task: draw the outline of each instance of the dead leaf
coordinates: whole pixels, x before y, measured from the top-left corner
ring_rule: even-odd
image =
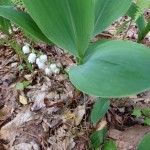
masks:
[[[40,148],[38,144],[34,142],[30,142],[32,143],[20,143],[16,145],[14,145],[13,148],[12,146],[10,150],[40,150]]]
[[[71,150],[75,147],[75,143],[73,137],[74,136],[69,137],[71,136],[67,137],[66,137],[63,142],[64,148],[64,150]]]
[[[103,119],[97,124],[96,128],[98,129],[96,129],[97,131],[102,130],[105,126],[106,128],[107,122],[107,121]]]
[[[12,108],[10,107],[5,106],[1,109],[0,110],[0,121],[2,121],[8,118],[11,114],[12,113],[10,113]]]
[[[76,118],[75,114],[71,113],[69,113],[65,115],[64,114],[64,118],[67,120],[74,118]]]
[[[33,150],[32,147],[32,145],[27,143],[21,143],[12,147],[11,148],[10,150]]]
[[[41,109],[42,108],[46,106],[44,102],[44,99],[46,95],[46,93],[41,91],[38,91],[38,93],[35,93],[32,97],[32,101],[33,99],[34,103],[31,109],[32,111]]]
[[[78,106],[75,111],[74,114],[76,115],[75,120],[75,125],[78,126],[81,122],[83,118],[83,117],[85,114],[85,105],[81,105],[83,106]]]
[[[48,141],[51,145],[50,150],[70,150],[74,148],[75,146],[74,137],[70,131],[66,131],[63,127],[61,127],[56,130],[56,134],[53,136],[49,137],[49,140]]]
[[[27,98],[24,96],[20,95],[19,98],[19,102],[24,105],[25,105],[29,102],[27,102]]]
[[[33,119],[34,118],[34,114],[31,112],[29,107],[26,107],[22,110],[24,111],[19,112],[15,118],[10,122],[1,128],[0,133],[0,138],[2,139],[10,142],[10,146],[12,146],[16,136],[19,136],[21,129],[22,131],[21,127],[24,123]]]

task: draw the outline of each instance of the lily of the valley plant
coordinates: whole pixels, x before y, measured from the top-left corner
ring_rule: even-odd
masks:
[[[70,69],[69,74],[71,82],[80,90],[88,94],[104,97],[122,97],[138,93],[147,89],[150,87],[150,49],[142,45],[135,43],[126,41],[106,40],[101,40],[90,44],[91,39],[103,31],[113,22],[127,12],[132,3],[132,0],[23,0],[25,6],[29,13],[30,14],[18,11],[12,7],[2,6],[0,8],[0,16],[1,16],[10,20],[21,27],[35,37],[49,44],[54,44],[71,53],[77,58],[77,65]]]
[[[26,43],[22,48],[23,53],[25,54],[29,54],[28,59],[29,63],[33,64],[36,63],[36,65],[37,65],[39,69],[45,70],[45,74],[47,75],[51,75],[52,73],[57,74],[59,74],[60,70],[56,65],[57,64],[52,63],[51,65],[48,61],[48,59],[47,55],[45,55],[43,54],[38,57],[37,56],[35,53],[30,50],[30,45]]]

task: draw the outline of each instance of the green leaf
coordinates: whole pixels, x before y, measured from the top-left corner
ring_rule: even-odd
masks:
[[[148,109],[143,109],[141,110],[143,115],[146,116],[148,116],[150,112],[150,110]]]
[[[107,141],[106,144],[105,142],[102,148],[102,150],[118,150],[116,143],[114,141],[110,140],[111,141]]]
[[[1,30],[5,33],[9,35],[10,21],[2,17],[0,17],[0,30]],[[0,0],[0,6],[11,6],[11,4],[10,0]]]
[[[46,36],[53,42],[60,47],[67,50],[73,54],[78,57],[82,57],[84,54],[89,44],[90,39],[93,32],[94,22],[94,0],[23,0],[24,3],[30,14],[34,20]]]
[[[33,36],[49,44],[52,44],[52,42],[46,38],[44,34],[43,34],[39,28],[30,16],[26,13],[18,11],[14,8],[13,7],[5,6],[1,6],[0,9],[0,16],[1,16],[11,21],[22,28],[23,29],[29,33]]]
[[[0,5],[3,6],[1,5],[6,6],[11,6],[12,4],[10,0],[0,0]]]
[[[24,87],[23,83],[20,83],[16,85],[16,90],[20,90],[24,89]]]
[[[111,97],[125,97],[131,95],[133,95],[150,88],[150,49],[140,44],[135,43],[126,41],[118,41],[102,40],[94,43],[90,45],[85,55],[84,61],[82,65],[76,66],[71,68],[69,74],[71,82],[80,90],[88,94],[102,97],[106,98]]]
[[[26,64],[22,64],[18,66],[19,70],[23,70],[26,66]]]
[[[90,148],[98,148],[100,145],[101,144],[103,143],[106,135],[105,136],[107,128],[103,128],[102,130],[96,131],[91,134],[90,139],[91,139]]]
[[[145,119],[144,117],[144,124],[145,124],[149,126],[150,126],[150,118],[146,117]]]
[[[138,146],[137,150],[149,150],[150,148],[150,132],[148,133],[147,133],[141,141],[139,145]]]
[[[94,36],[105,30],[109,25],[115,21],[120,17],[126,13],[132,3],[132,0],[95,0],[95,27],[93,35]]]
[[[5,19],[2,17],[0,17],[0,30],[9,35],[9,31],[10,23],[7,19]]]
[[[131,115],[135,116],[137,118],[142,116],[141,110],[137,108],[136,107],[133,111],[133,113]]]
[[[23,81],[23,86],[26,87],[31,83],[28,81]]]
[[[91,120],[93,124],[97,123],[100,119],[102,119],[108,110],[110,105],[110,101],[108,99],[102,98],[103,99],[99,98],[95,103],[93,108],[92,111],[91,116]]]
[[[30,84],[30,82],[28,81],[23,81],[23,82],[16,85],[16,89],[18,90],[22,90]]]

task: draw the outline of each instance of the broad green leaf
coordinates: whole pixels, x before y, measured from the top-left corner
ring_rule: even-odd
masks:
[[[139,93],[140,92],[146,90],[150,88],[150,49],[140,44],[135,43],[126,41],[116,41],[102,40],[94,43],[90,45],[85,55],[84,62],[82,65],[77,66],[70,69],[69,75],[72,82],[78,89],[88,94],[103,97],[123,97]]]
[[[2,17],[0,17],[0,30],[7,34],[9,34],[9,32],[10,22],[4,18]]]
[[[23,0],[23,1],[31,16],[46,36],[54,43],[60,47],[67,50],[73,54],[78,57],[82,57],[84,54],[89,44],[90,39],[93,32],[94,22],[94,0]]]
[[[2,17],[0,17],[0,31],[1,29],[4,33],[9,34],[10,23],[11,22],[6,19]],[[11,4],[10,0],[0,0],[0,6],[11,6]]]
[[[98,148],[100,145],[101,144],[103,143],[106,136],[106,134],[105,136],[107,128],[103,128],[102,130],[99,130],[92,133],[90,137],[91,143],[90,144],[90,148]]]
[[[3,6],[1,5],[6,6],[11,6],[12,4],[10,0],[0,0],[0,5]]]
[[[150,132],[148,133],[147,133],[141,141],[139,145],[138,146],[137,150],[149,150],[150,148]]]
[[[107,141],[106,144],[105,142],[102,148],[102,150],[118,150],[116,143],[114,141],[110,140],[111,141]]]
[[[93,109],[92,108],[91,119],[92,123],[96,124],[94,123],[96,123],[101,119],[102,119],[108,110],[110,105],[110,101],[107,99],[103,98],[99,98],[95,103]]]
[[[23,29],[29,33],[33,36],[49,44],[52,44],[52,42],[46,38],[46,37],[41,31],[31,17],[26,13],[18,11],[12,7],[6,6],[1,6],[0,9],[0,16],[1,16],[11,21],[22,28]]]
[[[94,36],[105,30],[109,25],[115,21],[120,17],[126,13],[132,3],[132,0],[95,0],[95,27],[93,35]]]

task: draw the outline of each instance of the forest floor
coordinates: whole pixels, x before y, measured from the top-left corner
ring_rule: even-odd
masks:
[[[22,61],[11,47],[6,44],[0,45],[0,150],[87,150],[90,143],[90,134],[96,130],[97,126],[92,125],[90,121],[90,114],[94,103],[98,98],[90,96],[77,91],[70,81],[67,75],[62,70],[58,75],[47,76],[34,65],[34,72],[30,72],[26,67],[22,69],[21,68]],[[150,91],[148,91],[127,98],[117,99],[111,99],[111,106],[105,117],[100,122],[98,126],[106,122],[108,128],[107,139],[111,139],[115,141],[119,150],[135,150],[139,142],[146,133],[150,131],[150,126],[144,125],[143,115],[137,118],[132,115],[134,109],[150,109]],[[22,46],[26,43],[30,44],[37,50],[47,55],[50,60],[54,61],[57,65],[61,65],[66,72],[69,67],[75,64],[75,58],[66,52],[55,46],[49,46],[41,42],[33,43],[23,35],[18,28],[15,32],[18,44]],[[119,35],[115,35],[117,28],[125,21],[130,19],[127,17],[122,17],[101,34],[92,40],[105,39],[116,39],[120,40],[123,39],[132,41],[136,41],[137,37],[137,29],[134,23],[132,23],[127,33],[127,26]],[[150,35],[149,33],[143,41],[143,44],[150,47]],[[19,84],[25,82],[30,84],[25,87],[17,88]],[[0,32],[0,39],[7,36]]]

